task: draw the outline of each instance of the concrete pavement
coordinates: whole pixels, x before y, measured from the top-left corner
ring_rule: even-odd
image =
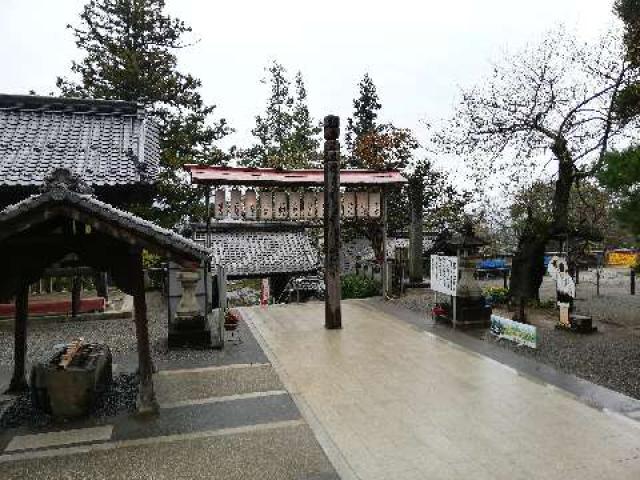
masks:
[[[343,305],[343,331],[328,331],[323,328],[324,306],[320,303],[244,309],[243,314],[258,336],[277,371],[342,478],[379,479],[634,479],[640,478],[640,424],[626,417],[590,407],[559,388],[518,374],[517,370],[415,328],[382,309],[371,308],[371,301],[345,301]]]

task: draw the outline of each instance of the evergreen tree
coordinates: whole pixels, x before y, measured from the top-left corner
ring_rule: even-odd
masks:
[[[292,133],[289,144],[289,148],[292,154],[298,157],[301,165],[305,165],[317,164],[319,159],[319,153],[320,141],[318,136],[322,130],[319,123],[314,124],[307,105],[307,94],[301,72],[299,70],[295,78],[295,85],[296,93],[292,117]]]
[[[347,120],[347,125],[345,135],[345,141],[347,152],[349,153],[348,166],[355,167],[364,168],[361,162],[354,153],[357,147],[358,139],[365,135],[377,132],[378,128],[376,121],[378,116],[378,112],[381,108],[375,85],[367,72],[359,84],[359,97],[353,100],[354,113],[352,117]]]
[[[640,235],[640,220],[638,220],[638,211],[640,207],[640,191],[638,187],[640,183],[640,145],[636,142],[623,151],[612,151],[607,155],[604,167],[598,177],[600,183],[608,189],[614,197],[616,205],[616,217],[636,235]],[[625,29],[624,39],[626,56],[632,68],[640,69],[640,0],[617,0],[615,4],[615,10],[623,22]],[[616,113],[620,119],[627,123],[637,119],[640,112],[640,82],[634,82],[623,89],[616,99]]]
[[[211,121],[215,106],[205,104],[198,90],[202,82],[191,75],[182,73],[177,68],[176,50],[187,46],[181,38],[192,30],[182,21],[164,14],[165,0],[89,0],[80,16],[80,26],[69,26],[76,39],[76,45],[87,54],[80,62],[72,62],[71,71],[79,77],[79,82],[59,77],[56,83],[63,95],[134,101],[143,104],[160,127],[161,151],[161,173],[156,198],[152,205],[140,205],[134,208],[135,212],[166,226],[173,226],[184,217],[196,213],[199,205],[198,195],[186,182],[182,169],[184,163],[219,163],[227,157],[213,143],[231,132],[224,119]]]
[[[267,101],[265,114],[256,116],[256,126],[251,133],[258,139],[258,143],[244,153],[243,163],[248,166],[259,167],[298,168],[310,166],[317,158],[319,143],[317,136],[321,129],[314,125],[307,106],[307,93],[300,71],[295,78],[295,94],[290,94],[291,83],[286,74],[286,69],[280,64],[275,61],[267,69],[268,77],[260,81],[264,84],[269,84],[271,88],[271,94]]]

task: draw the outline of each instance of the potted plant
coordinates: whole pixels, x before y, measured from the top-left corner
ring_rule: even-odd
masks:
[[[224,327],[226,331],[234,331],[238,328],[239,320],[239,316],[236,311],[232,309],[228,309],[225,313],[224,322]]]
[[[450,319],[450,305],[446,303],[438,303],[433,306],[432,311],[432,316],[434,320],[447,321]]]

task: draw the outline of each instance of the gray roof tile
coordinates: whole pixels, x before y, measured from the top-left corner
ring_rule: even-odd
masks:
[[[280,274],[309,273],[319,268],[317,252],[304,230],[286,231],[257,231],[253,229],[244,231],[238,230],[227,232],[211,232],[211,242],[213,258],[213,263],[224,265],[230,277],[265,276]]]
[[[56,169],[64,168],[81,177],[89,184],[93,186],[153,183],[158,173],[160,152],[158,128],[135,103],[126,102],[45,97],[4,95],[0,94],[0,186],[38,186],[42,184],[46,176]]]

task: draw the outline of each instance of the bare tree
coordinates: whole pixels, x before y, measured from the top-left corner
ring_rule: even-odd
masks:
[[[540,44],[530,47],[494,66],[492,75],[480,85],[464,92],[454,118],[436,138],[446,152],[464,156],[482,186],[497,178],[518,188],[539,176],[552,175],[555,182],[549,222],[532,222],[521,233],[513,265],[511,295],[517,299],[535,298],[544,274],[542,259],[546,243],[553,238],[562,238],[571,234],[568,221],[570,193],[573,187],[600,170],[609,147],[628,142],[628,135],[636,125],[616,118],[614,105],[619,92],[638,79],[638,71],[625,60],[621,35],[612,31],[595,44],[581,44],[562,29],[548,33]]]

